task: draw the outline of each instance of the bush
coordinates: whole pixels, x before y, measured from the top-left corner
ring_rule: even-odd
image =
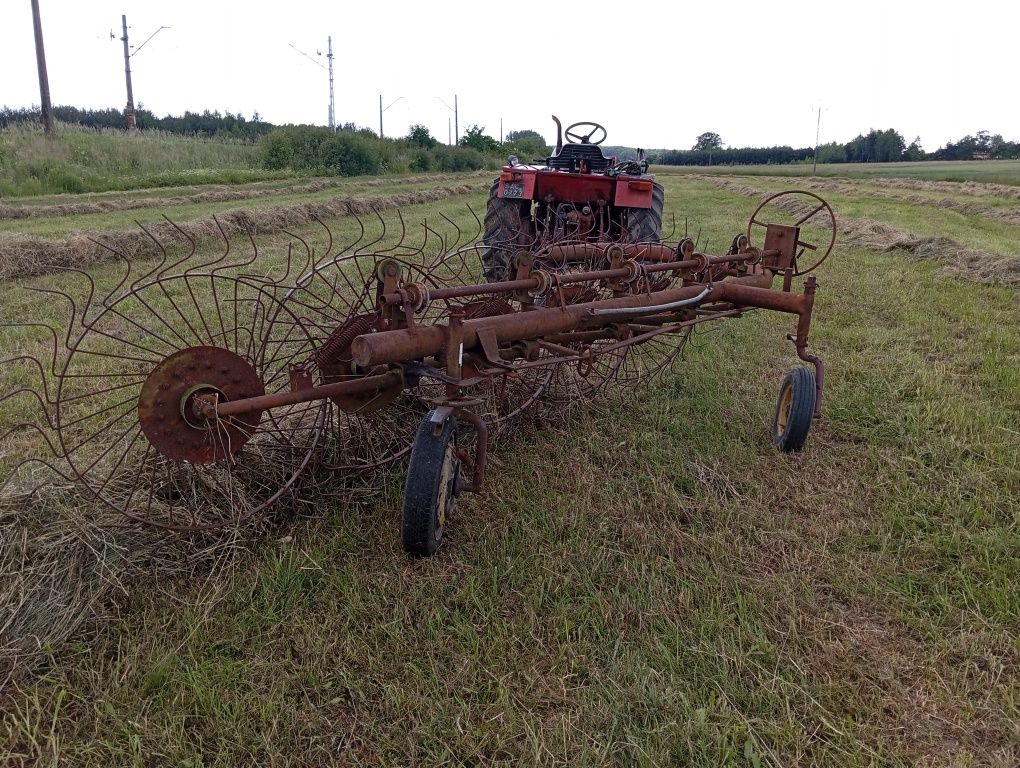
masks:
[[[416,154],[410,165],[410,170],[417,172],[427,172],[432,170],[433,160],[431,154],[427,151],[421,151]]]
[[[276,129],[263,138],[260,147],[260,156],[263,167],[270,170],[290,169],[302,172],[348,176],[408,171],[421,172],[433,171],[452,172],[478,170],[490,164],[487,156],[473,149],[435,144],[427,147],[424,132],[416,138],[381,139],[369,130],[345,129],[335,133],[327,128],[308,126],[288,126]]]
[[[432,149],[437,169],[444,172],[454,172],[474,170],[478,170],[486,166],[486,157],[479,152],[472,149],[460,147],[456,148],[440,145]]]
[[[280,170],[290,167],[293,156],[293,150],[289,138],[281,131],[273,131],[262,139],[260,146],[260,154],[263,167],[270,170]]]
[[[343,176],[374,174],[381,172],[383,164],[380,149],[371,145],[371,140],[353,133],[339,132],[325,139],[319,146],[318,150],[322,163],[322,169],[328,172]]]

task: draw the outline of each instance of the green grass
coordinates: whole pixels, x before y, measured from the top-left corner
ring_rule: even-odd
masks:
[[[931,161],[911,162],[819,164],[815,175],[860,178],[878,177],[889,178],[908,178],[963,182],[971,181],[1012,185],[1020,185],[1020,160],[991,160],[987,161]],[[813,165],[808,164],[735,166],[653,166],[652,171],[659,174],[715,173],[721,174],[744,175],[811,176]]]
[[[823,190],[818,192],[842,216],[853,218],[870,218],[906,232],[922,235],[935,235],[950,238],[966,246],[1004,255],[1020,255],[1020,229],[1017,225],[954,210],[869,194],[872,188],[862,187],[852,192],[832,192]],[[747,179],[746,185],[766,193],[778,192],[790,188],[789,184],[778,178],[760,179]],[[684,189],[699,190],[711,185],[700,182],[685,182]],[[1014,207],[1020,203],[1013,201]]]
[[[652,765],[813,766],[1013,765],[1017,762],[1020,466],[1020,310],[1014,290],[939,278],[936,265],[885,253],[841,249],[822,269],[811,346],[828,364],[824,412],[801,455],[777,455],[766,436],[777,385],[796,358],[784,334],[794,329],[789,317],[757,312],[697,334],[682,365],[647,389],[563,415],[545,414],[493,445],[486,495],[462,497],[439,557],[423,563],[405,559],[397,536],[402,480],[399,469],[363,479],[374,492],[338,490],[208,580],[134,583],[94,626],[1,704],[0,748],[12,764],[151,765]],[[752,200],[667,175],[667,205],[718,252],[745,226]],[[5,315],[56,320],[61,310],[47,297],[12,290]],[[926,233],[937,221],[865,199],[866,215]],[[408,222],[445,213],[466,226],[472,221],[458,199],[405,211]],[[44,335],[3,330],[4,347],[45,349]],[[264,269],[281,260],[286,238],[274,235],[263,242]],[[0,424],[25,418],[24,403],[0,403]],[[119,281],[121,269],[104,265],[90,271],[101,285]],[[77,278],[54,274],[34,283],[68,288]],[[335,221],[339,241],[356,231],[353,221]],[[988,246],[1007,247],[1009,233],[990,233]],[[25,436],[6,455],[33,447]],[[481,194],[464,198],[479,211]]]
[[[341,196],[372,197],[384,197],[434,188],[437,182],[407,183],[394,176],[391,184],[369,185],[356,179],[340,187],[331,187],[313,192],[291,192],[285,188],[276,193],[249,199],[194,203],[168,204],[156,197],[152,206],[96,213],[63,216],[0,220],[0,233],[22,234],[48,238],[57,238],[83,231],[105,231],[136,228],[138,222],[144,225],[161,221],[164,214],[179,224],[230,210],[261,210],[307,203],[322,203]],[[480,184],[479,179],[473,178],[470,183]]]
[[[0,131],[0,197],[7,198],[64,192],[77,193],[167,187],[194,184],[234,184],[264,179],[293,178],[293,173],[271,172],[258,168],[257,145],[231,141],[178,136],[159,132],[139,132],[131,137],[119,131],[86,129],[75,126],[59,125],[57,135],[50,139],[36,126],[13,127]]]

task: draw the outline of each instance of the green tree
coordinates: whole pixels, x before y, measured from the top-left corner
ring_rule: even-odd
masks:
[[[473,125],[468,126],[458,142],[460,146],[470,148],[483,153],[492,153],[500,150],[500,144],[493,138],[484,133],[484,126]]]
[[[925,153],[921,145],[921,140],[919,136],[917,136],[906,149],[903,155],[903,159],[909,161],[919,161],[925,159]]]
[[[700,151],[705,151],[721,149],[723,145],[722,140],[719,134],[712,132],[706,132],[699,135],[696,140],[693,150]]]
[[[410,126],[407,138],[409,142],[417,146],[427,148],[431,148],[438,143],[436,139],[432,137],[427,127],[420,124],[415,124]]]
[[[890,162],[902,160],[906,147],[903,137],[892,128],[883,131],[871,129],[867,135],[860,135],[846,144],[847,161],[864,163],[875,162]]]
[[[523,129],[521,130],[511,131],[506,134],[505,141],[508,143],[530,140],[536,140],[542,142],[544,145],[544,137],[536,131],[528,129]]]
[[[526,129],[507,132],[506,141],[503,148],[506,154],[515,154],[524,161],[541,158],[549,155],[550,149],[542,135],[536,131]]]

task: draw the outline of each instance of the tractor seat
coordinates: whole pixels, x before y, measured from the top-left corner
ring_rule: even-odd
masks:
[[[565,144],[558,155],[547,157],[547,165],[551,168],[571,172],[580,172],[582,161],[589,172],[602,173],[609,167],[610,161],[604,157],[599,146],[594,144]]]

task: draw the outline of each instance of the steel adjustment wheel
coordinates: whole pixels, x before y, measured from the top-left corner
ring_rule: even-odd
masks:
[[[813,193],[802,190],[790,190],[774,194],[766,198],[756,209],[749,220],[746,235],[750,241],[755,227],[767,231],[768,223],[757,217],[767,207],[785,214],[786,224],[796,227],[814,227],[816,236],[821,236],[822,240],[817,243],[810,243],[803,239],[798,240],[797,245],[799,249],[793,262],[794,275],[799,276],[804,275],[816,269],[828,258],[834,247],[838,230],[836,217],[830,205],[821,197]],[[811,257],[802,261],[805,251],[811,251]],[[779,220],[772,223],[784,223]],[[814,219],[820,214],[819,220]]]
[[[772,441],[783,453],[799,451],[803,447],[811,426],[816,400],[815,374],[807,367],[796,367],[787,374],[781,385],[772,425]]]
[[[460,467],[455,440],[456,420],[452,416],[436,424],[431,412],[419,427],[413,446],[407,476],[402,521],[402,541],[405,551],[414,557],[428,557],[434,555],[441,543],[446,522],[455,505]]]

